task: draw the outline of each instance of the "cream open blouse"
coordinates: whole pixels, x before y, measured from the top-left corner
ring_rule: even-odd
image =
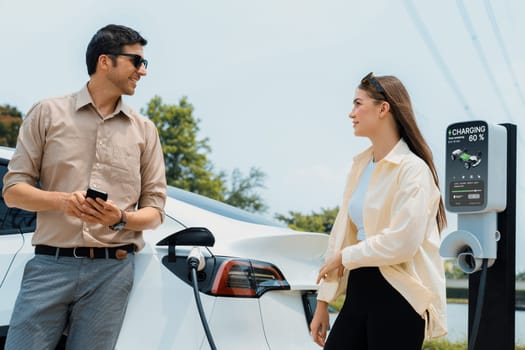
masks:
[[[356,225],[350,220],[348,213],[349,200],[366,166],[372,159],[372,148],[368,149],[354,158],[354,163],[349,175],[341,206],[331,232],[326,253],[327,258],[342,249],[342,261],[345,271],[342,278],[338,278],[336,270],[332,271],[320,284],[317,299],[330,302],[345,292],[349,273],[354,269],[366,266],[378,266],[383,276],[410,304],[426,321],[426,338],[434,338],[447,334],[446,313],[446,291],[443,261],[439,254],[440,239],[436,219],[440,197],[440,192],[433,179],[430,169],[423,160],[411,152],[405,141],[401,139],[385,158],[378,162],[371,177],[363,208],[363,216],[366,240],[358,241]]]

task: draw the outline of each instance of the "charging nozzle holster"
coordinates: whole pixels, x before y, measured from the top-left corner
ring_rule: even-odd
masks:
[[[497,243],[500,238],[500,234],[497,229],[497,213],[493,212],[489,213],[462,215],[458,216],[458,230],[450,233],[443,239],[440,248],[440,256],[447,258],[457,258],[458,265],[464,272],[469,274],[480,270],[481,268],[483,259],[488,259],[488,267],[492,266],[497,256]]]

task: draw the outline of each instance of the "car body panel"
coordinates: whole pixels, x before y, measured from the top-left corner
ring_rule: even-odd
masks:
[[[305,317],[304,307],[301,301],[302,291],[273,291],[262,296],[259,301],[261,304],[261,313],[265,329],[265,333],[271,349],[310,350],[319,350],[319,347],[312,340]]]
[[[8,235],[0,237],[0,289],[4,282],[10,268],[19,250],[23,247],[24,241],[24,236],[21,234],[15,234],[13,235]]]
[[[135,255],[135,279],[124,321],[116,349],[199,349],[204,338],[204,333],[195,304],[192,288],[178,278],[168,270],[164,268],[158,268],[162,265],[160,261],[166,251],[158,255],[152,255],[141,252]],[[202,297],[202,301],[205,312],[209,314],[212,310],[214,301],[213,297],[206,298]]]
[[[217,297],[216,303],[213,311],[209,316],[209,325],[214,338],[217,349],[243,350],[247,349],[260,350],[265,350],[269,349],[266,339],[260,313],[259,299],[249,298],[233,298]],[[210,349],[207,341],[205,341],[201,349]]]
[[[34,249],[31,244],[32,234],[28,233],[24,234],[23,245],[13,257],[12,263],[1,287],[0,288],[0,326],[7,325],[8,326],[14,304],[16,300],[21,283],[23,274],[27,261],[34,256]],[[14,241],[9,238],[16,237],[20,237],[20,233],[15,235],[6,235],[0,236],[0,246],[4,249],[14,252],[14,248],[19,246],[19,242],[16,238]],[[9,247],[9,244],[14,244],[15,247]]]

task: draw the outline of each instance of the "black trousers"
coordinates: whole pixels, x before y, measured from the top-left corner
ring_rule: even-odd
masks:
[[[411,306],[402,295],[393,288],[384,278],[377,267],[365,267],[350,271],[346,298],[344,304],[328,336],[324,349],[329,350],[383,350],[387,349],[420,350],[423,345],[425,321]]]

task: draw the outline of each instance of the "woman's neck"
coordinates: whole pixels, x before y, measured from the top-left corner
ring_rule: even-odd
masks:
[[[373,146],[373,161],[377,162],[381,160],[393,149],[400,139],[400,135],[395,130],[390,132],[386,132],[374,138],[370,138]]]

